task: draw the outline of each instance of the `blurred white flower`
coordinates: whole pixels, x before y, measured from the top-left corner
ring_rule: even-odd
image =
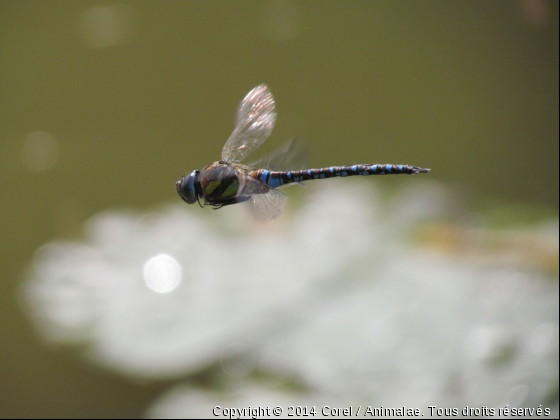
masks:
[[[440,220],[448,207],[444,190],[432,184],[417,185],[388,199],[374,193],[368,183],[334,180],[309,187],[302,208],[266,225],[254,224],[240,204],[213,213],[181,204],[148,214],[102,213],[88,222],[84,243],[50,243],[37,250],[31,275],[24,289],[25,307],[49,342],[82,344],[90,360],[133,377],[162,379],[208,372],[222,385],[211,391],[187,386],[171,390],[148,412],[152,417],[209,415],[217,400],[224,399],[234,406],[281,403],[309,405],[310,398],[326,404],[403,406],[499,406],[507,404],[540,405],[558,382],[558,281],[530,264],[491,264],[489,245],[478,237],[462,253],[438,253],[438,234],[420,234],[421,243],[412,241],[422,222]],[[557,221],[548,228],[539,227],[533,235],[542,235],[547,245]],[[304,390],[294,400],[289,384]]]
[[[319,411],[313,416],[308,414],[307,418],[323,418],[320,407],[327,405],[335,407],[343,407],[345,403],[336,398],[310,392],[270,388],[247,380],[240,380],[235,382],[227,381],[220,391],[211,391],[184,385],[179,385],[164,393],[146,413],[147,418],[165,419],[170,418],[210,418],[215,411],[217,417],[223,418],[295,418],[295,410],[291,411],[293,416],[289,416],[289,406],[310,407],[314,404]],[[283,407],[282,415],[275,415],[271,413],[267,416],[262,411],[260,416],[256,410],[260,407],[272,409],[276,407]],[[241,417],[233,410],[250,407],[253,411]],[[233,413],[230,417],[229,412]]]

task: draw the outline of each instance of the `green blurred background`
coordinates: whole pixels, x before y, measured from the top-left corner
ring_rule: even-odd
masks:
[[[40,343],[19,306],[15,293],[35,248],[54,238],[79,236],[83,220],[106,208],[146,208],[162,202],[176,202],[174,180],[217,159],[232,129],[236,105],[251,88],[266,82],[276,98],[278,119],[274,134],[263,148],[265,153],[295,134],[308,140],[313,167],[360,163],[404,163],[433,168],[432,178],[445,183],[477,207],[505,203],[557,214],[559,191],[559,75],[558,2],[548,1],[269,1],[136,1],[127,3],[106,1],[0,1],[0,319],[0,416],[5,417],[58,416],[139,417],[163,385],[129,382],[112,373],[89,367],[66,351],[50,351]]]

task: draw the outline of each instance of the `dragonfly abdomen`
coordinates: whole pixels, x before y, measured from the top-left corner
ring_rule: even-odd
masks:
[[[426,173],[431,170],[407,165],[377,164],[361,165],[337,166],[324,168],[282,172],[271,171],[264,169],[251,172],[252,177],[260,181],[273,188],[292,183],[318,179],[323,179],[337,177],[379,175],[404,174],[413,174]]]

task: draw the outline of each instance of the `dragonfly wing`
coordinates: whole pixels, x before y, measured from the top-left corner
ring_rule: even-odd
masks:
[[[300,139],[294,138],[270,154],[248,165],[250,168],[259,169],[265,168],[274,171],[294,171],[306,168],[308,160],[308,151]]]
[[[250,205],[250,209],[254,216],[256,218],[260,220],[269,220],[277,218],[282,213],[287,197],[287,196],[280,191],[269,186],[250,177],[246,177],[240,190],[238,193],[241,196],[250,196],[250,199],[246,201]]]
[[[259,147],[270,135],[274,127],[276,119],[275,106],[274,98],[266,85],[262,84],[251,90],[239,104],[237,112],[235,129],[224,146],[222,153],[222,160],[226,162],[240,162]]]
[[[256,219],[263,220],[270,220],[275,219],[280,216],[283,211],[287,196],[277,189],[270,189],[268,193],[264,194],[254,194],[249,202],[251,205],[251,210]]]

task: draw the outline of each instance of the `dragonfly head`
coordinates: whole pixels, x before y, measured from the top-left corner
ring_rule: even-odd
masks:
[[[189,204],[193,204],[197,201],[199,196],[201,195],[200,184],[198,179],[200,171],[199,170],[195,170],[187,175],[176,181],[176,189],[179,195],[183,200]]]

